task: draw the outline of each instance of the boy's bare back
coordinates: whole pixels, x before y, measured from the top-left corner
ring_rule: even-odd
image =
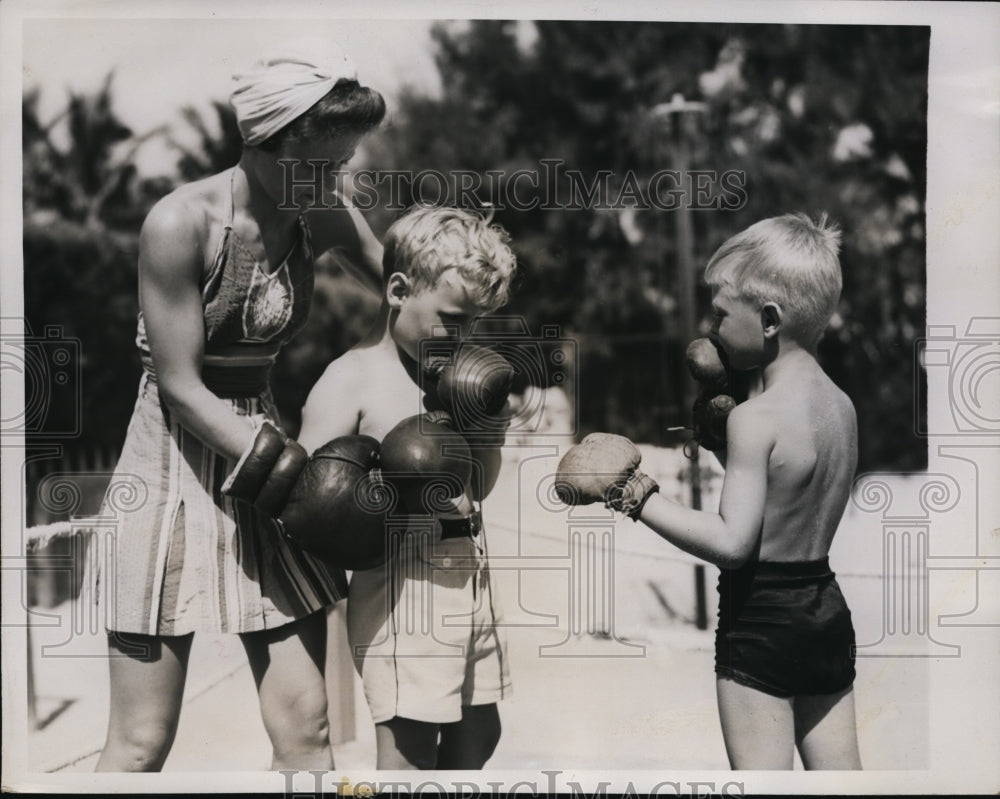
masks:
[[[807,561],[821,559],[827,555],[848,500],[857,462],[857,434],[855,410],[850,400],[822,370],[816,361],[803,353],[802,357],[788,364],[764,392],[743,404],[740,413],[753,416],[753,424],[766,426],[774,439],[767,466],[767,488],[759,557],[763,561]]]

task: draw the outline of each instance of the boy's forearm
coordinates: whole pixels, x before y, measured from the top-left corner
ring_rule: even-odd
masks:
[[[744,562],[748,554],[728,529],[724,519],[717,513],[693,510],[666,498],[659,494],[654,494],[646,502],[638,518],[644,524],[663,538],[686,552],[723,568],[735,568]]]

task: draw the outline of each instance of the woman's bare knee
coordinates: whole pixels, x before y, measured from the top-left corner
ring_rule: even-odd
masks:
[[[176,725],[148,722],[128,724],[122,728],[109,730],[108,738],[102,757],[101,770],[137,772],[160,771],[168,755],[176,732]]]
[[[273,744],[276,757],[282,757],[299,752],[312,752],[329,749],[329,728],[327,700],[324,687],[313,687],[280,696],[262,697],[261,709],[265,725]]]
[[[192,639],[191,635],[173,638],[111,633],[109,637],[109,649],[114,656],[109,660],[111,698],[107,742],[96,768],[101,771],[155,771],[161,768],[168,755],[175,736],[181,706],[188,656]]]
[[[320,611],[313,615],[276,629],[241,635],[257,685],[263,722],[273,745],[275,766],[328,768],[333,766],[330,750],[327,699],[322,657],[325,653],[325,617]]]

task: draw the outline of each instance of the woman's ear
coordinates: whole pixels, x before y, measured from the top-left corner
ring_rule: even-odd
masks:
[[[776,337],[782,324],[783,312],[781,308],[777,303],[770,302],[765,304],[761,310],[761,321],[763,332],[765,338],[772,338]]]
[[[400,308],[403,302],[412,292],[412,285],[410,279],[402,273],[398,272],[394,272],[389,278],[386,285],[386,299],[390,308]]]

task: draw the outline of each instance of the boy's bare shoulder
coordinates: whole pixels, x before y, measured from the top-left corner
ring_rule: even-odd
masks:
[[[331,362],[326,368],[314,387],[313,391],[327,392],[335,389],[339,394],[349,390],[352,394],[363,389],[367,377],[372,370],[371,366],[373,359],[372,348],[364,348],[356,347],[349,350]]]
[[[745,440],[752,440],[762,444],[773,443],[775,432],[780,425],[781,408],[766,391],[737,405],[730,413],[727,422],[727,437],[731,440],[735,437]]]
[[[852,415],[856,415],[856,410],[853,402],[846,392],[830,380],[830,388],[831,392],[836,398],[838,402],[845,410],[849,410]]]
[[[742,409],[744,414],[754,416],[747,424],[771,428],[777,440],[786,435],[801,436],[806,429],[813,431],[827,431],[831,436],[853,438],[856,434],[856,413],[853,403],[847,394],[839,387],[820,368],[803,375],[802,381],[791,384],[787,383],[765,390],[759,395],[739,405],[732,413]]]
[[[737,419],[747,422],[753,421],[760,422],[777,413],[781,413],[782,401],[767,390],[762,392],[740,403],[732,410],[731,417],[735,414]]]
[[[825,407],[830,418],[852,423],[856,422],[856,413],[854,405],[850,398],[826,373],[819,369],[815,380],[807,397],[811,404]]]

